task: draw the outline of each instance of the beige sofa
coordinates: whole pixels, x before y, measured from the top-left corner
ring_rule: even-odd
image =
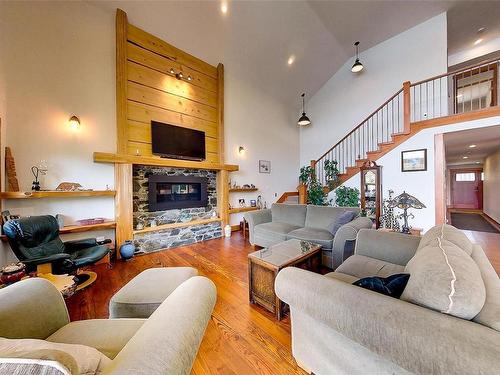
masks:
[[[339,374],[487,374],[500,373],[500,280],[480,246],[472,244],[464,234],[450,226],[440,226],[432,229],[421,238],[407,235],[370,230],[359,230],[354,256],[347,259],[336,271],[324,276],[295,268],[286,268],[278,274],[275,286],[277,295],[290,306],[292,325],[292,352],[300,366],[316,375]],[[375,275],[385,277],[395,273],[410,273],[410,278],[400,299],[394,298],[352,285],[357,279]],[[456,317],[461,314],[469,315],[467,319]]]
[[[341,207],[306,205],[287,204],[273,204],[271,208],[247,213],[244,216],[249,226],[249,240],[251,244],[266,247],[291,239],[296,239],[308,241],[322,245],[322,262],[324,266],[334,269],[342,262],[346,240],[354,240],[359,229],[372,227],[372,221],[365,217],[359,217],[340,227],[334,236],[329,230],[334,220],[347,210],[359,214],[359,207]]]
[[[24,280],[0,290],[0,338],[0,357],[5,357],[6,347],[12,348],[16,342],[17,357],[26,358],[18,349],[29,350],[22,346],[36,344],[39,351],[39,344],[45,345],[43,340],[61,345],[64,350],[71,344],[71,349],[81,354],[79,359],[84,362],[90,362],[89,355],[93,351],[103,358],[97,358],[102,375],[138,375],[189,374],[207,325],[214,307],[216,298],[216,287],[208,278],[196,276],[184,282],[174,290],[148,319],[98,319],[70,322],[65,303],[60,293],[49,281],[39,278],[35,278]],[[45,358],[63,358],[70,368],[77,361],[74,357],[69,360],[67,354],[61,357],[60,348],[43,348]],[[3,339],[39,339],[26,341]],[[0,365],[11,366],[0,361]],[[32,356],[34,349],[29,351]]]

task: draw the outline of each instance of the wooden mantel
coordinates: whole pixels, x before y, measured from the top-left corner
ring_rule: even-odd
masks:
[[[168,167],[201,169],[212,170],[225,170],[229,172],[238,171],[239,167],[238,165],[214,163],[212,162],[202,162],[163,158],[152,156],[138,156],[122,154],[105,153],[99,152],[94,152],[93,157],[95,162],[121,164],[144,165],[161,166]]]

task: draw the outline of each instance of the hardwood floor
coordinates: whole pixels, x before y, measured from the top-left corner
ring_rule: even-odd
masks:
[[[174,266],[191,266],[197,268],[200,274],[209,277],[217,286],[217,303],[193,368],[192,374],[307,374],[296,365],[291,353],[290,321],[288,317],[279,322],[275,320],[274,315],[261,308],[248,303],[248,287],[247,254],[254,250],[243,238],[240,232],[235,232],[230,239],[218,239],[179,248],[167,250],[137,257],[128,262],[118,261],[111,270],[105,264],[91,268],[99,274],[96,283],[89,288],[76,294],[67,301],[71,320],[76,320],[108,317],[108,305],[110,297],[124,284],[143,270],[151,267]]]

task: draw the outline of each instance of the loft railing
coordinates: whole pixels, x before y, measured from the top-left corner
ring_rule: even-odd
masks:
[[[315,169],[317,180],[324,185],[328,185],[328,178],[324,166],[326,161],[337,161],[337,166],[341,174],[349,173],[352,167],[352,174],[365,160],[370,158],[370,153],[376,154],[393,143],[393,137],[402,134],[410,134],[412,123],[444,117],[452,115],[475,111],[498,105],[498,68],[500,59],[496,58],[473,66],[450,72],[415,83],[405,82],[400,90],[391,97],[318,159],[311,161],[311,166]]]

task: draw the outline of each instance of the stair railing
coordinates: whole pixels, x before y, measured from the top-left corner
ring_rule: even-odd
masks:
[[[378,153],[385,145],[389,148],[393,141],[392,136],[400,134],[411,134],[411,124],[453,115],[480,110],[498,105],[498,70],[500,58],[496,58],[484,62],[414,83],[404,82],[402,88],[379,107],[357,126],[318,159],[311,161],[311,165],[315,170],[318,182],[324,185],[328,185],[327,177],[324,168],[325,160],[337,161],[340,174],[349,177],[357,172],[357,168],[365,161],[370,158],[370,153]]]

